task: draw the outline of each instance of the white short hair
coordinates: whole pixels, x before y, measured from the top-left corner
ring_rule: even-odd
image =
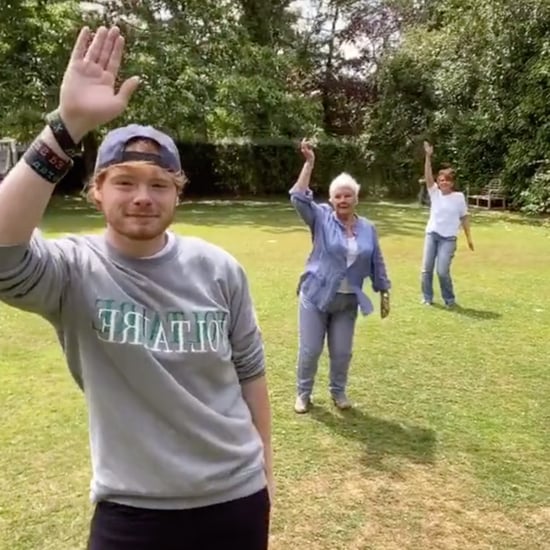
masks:
[[[360,190],[360,186],[356,180],[349,174],[345,172],[343,172],[333,179],[329,187],[329,196],[333,196],[338,189],[347,188],[351,190],[356,198],[358,197]]]

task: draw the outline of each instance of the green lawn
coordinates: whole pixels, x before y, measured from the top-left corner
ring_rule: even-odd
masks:
[[[298,416],[293,411],[297,326],[295,286],[310,245],[309,235],[287,202],[246,204],[187,203],[180,208],[175,232],[199,235],[228,249],[243,263],[248,272],[266,345],[268,375],[273,408],[277,490],[271,546],[274,550],[533,549],[547,548],[550,531],[550,407],[549,402],[550,300],[544,297],[550,275],[550,227],[515,216],[482,212],[473,214],[473,233],[477,252],[471,253],[462,237],[454,265],[455,286],[462,309],[455,311],[419,305],[419,267],[427,210],[413,205],[363,204],[360,210],[377,223],[393,286],[391,317],[383,321],[377,316],[358,320],[349,392],[357,408],[346,414],[336,412],[327,397],[327,358],[322,359],[315,396],[317,404],[310,415]],[[91,509],[88,501],[89,465],[85,410],[82,397],[69,375],[52,331],[40,318],[0,305],[0,548],[8,550],[73,550],[84,547]],[[102,218],[75,202],[51,208],[42,226],[49,235],[102,230]]]

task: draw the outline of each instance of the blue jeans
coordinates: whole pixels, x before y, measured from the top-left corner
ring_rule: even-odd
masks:
[[[327,340],[330,361],[329,390],[333,397],[338,398],[345,396],[349,368],[352,356],[352,348],[355,325],[358,313],[358,303],[355,295],[338,293],[329,305],[326,312],[321,311],[301,294],[299,308],[299,346],[297,372],[297,394],[307,398],[311,396],[318,367],[318,361],[323,350],[325,335]]]
[[[434,298],[433,287],[433,277],[434,267],[436,267],[442,297],[446,305],[453,305],[455,302],[455,297],[452,279],[450,273],[451,264],[457,248],[457,237],[444,237],[434,232],[426,233],[422,267],[422,291],[423,297],[426,302],[432,303]]]

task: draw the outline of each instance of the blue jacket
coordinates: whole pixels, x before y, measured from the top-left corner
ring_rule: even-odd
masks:
[[[373,312],[373,305],[362,289],[364,279],[370,277],[374,292],[388,291],[392,286],[388,277],[375,226],[364,217],[358,217],[354,230],[358,248],[358,256],[353,264],[347,267],[347,252],[345,227],[336,216],[330,204],[317,204],[313,199],[313,193],[309,190],[305,192],[290,191],[291,202],[312,232],[313,248],[307,260],[305,270],[299,280],[298,293],[302,292],[308,300],[321,310],[324,311],[335,296],[343,279],[347,277],[350,286],[357,297],[360,310],[365,316]]]

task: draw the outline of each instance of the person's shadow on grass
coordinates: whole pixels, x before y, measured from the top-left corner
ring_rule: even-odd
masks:
[[[310,411],[312,419],[321,422],[334,432],[346,438],[360,442],[364,448],[363,462],[366,467],[381,470],[393,470],[396,464],[391,462],[392,458],[404,459],[417,464],[433,464],[435,459],[436,441],[436,434],[434,430],[401,422],[376,417],[355,408],[340,412],[335,409],[333,413],[322,405],[314,405]]]
[[[433,307],[440,309],[444,309],[449,312],[479,320],[493,320],[501,318],[503,316],[501,314],[496,312],[484,310],[479,310],[472,308],[463,307],[458,304],[450,308],[447,308],[439,304],[433,304]]]

